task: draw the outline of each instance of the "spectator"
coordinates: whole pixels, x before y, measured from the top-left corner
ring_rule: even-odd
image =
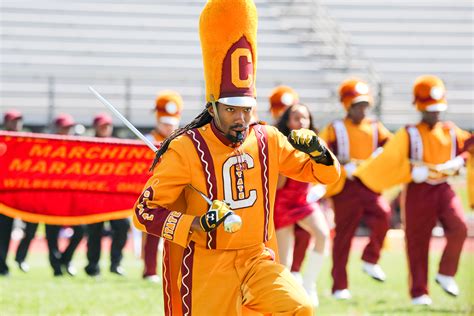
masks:
[[[9,269],[6,263],[6,261],[10,243],[13,224],[13,219],[0,213],[0,276],[5,276],[9,275]],[[8,111],[4,114],[4,120],[3,124],[6,131],[21,131],[23,123],[23,117],[20,111],[12,110]]]
[[[110,220],[110,224],[112,231],[112,236],[110,272],[122,276],[126,273],[120,264],[123,257],[122,252],[127,240],[128,231],[130,227],[129,220],[125,218],[125,219]],[[97,222],[99,223],[88,224],[87,227],[88,238],[87,243],[87,254],[88,264],[85,269],[86,273],[90,276],[96,276],[100,275],[100,271],[99,262],[101,254],[101,243],[104,227],[104,222]],[[95,132],[95,137],[105,138],[106,137],[112,137],[113,129],[113,123],[112,118],[107,114],[103,113],[95,116],[93,121],[93,125]]]
[[[50,265],[53,269],[54,276],[63,276],[63,268],[69,275],[74,276],[76,275],[77,271],[74,266],[70,263],[73,255],[84,234],[84,230],[83,226],[73,226],[73,234],[70,239],[68,245],[63,253],[60,252],[58,244],[58,239],[61,226],[57,225],[53,225],[45,224],[45,232],[48,245]],[[29,266],[26,261],[27,256],[30,244],[36,234],[38,223],[25,222],[24,235],[18,246],[15,259],[20,269],[24,272],[29,272]],[[54,130],[57,135],[70,135],[75,123],[72,117],[67,114],[59,114],[54,121]]]
[[[72,226],[73,233],[65,250],[61,253],[58,247],[58,240],[61,228],[61,226],[55,225],[50,225],[46,224],[46,236],[48,243],[50,263],[52,265],[56,275],[62,275],[64,269],[70,276],[75,276],[77,272],[76,268],[71,263],[72,258],[76,249],[83,237],[84,233],[84,226],[80,225]],[[59,114],[54,121],[55,133],[59,135],[71,135],[75,124],[73,117],[67,114]]]
[[[155,104],[156,126],[146,137],[153,142],[160,143],[166,138],[170,136],[175,129],[179,127],[183,103],[181,96],[177,93],[172,91],[162,91],[156,99]],[[157,259],[159,244],[162,244],[159,237],[143,232],[143,248],[142,246],[144,265],[143,278],[149,281],[157,283],[160,279],[157,274]]]
[[[9,131],[15,131],[17,132],[22,130],[23,126],[23,117],[21,112],[15,110],[11,110],[4,113],[4,130]]]

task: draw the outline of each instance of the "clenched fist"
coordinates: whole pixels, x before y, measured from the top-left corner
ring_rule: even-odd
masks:
[[[229,215],[233,214],[233,212],[230,208],[226,202],[218,200],[214,200],[208,211],[199,218],[200,225],[203,231],[209,232],[217,228]]]
[[[288,137],[288,141],[291,143],[294,148],[310,155],[311,157],[316,158],[326,153],[326,147],[320,143],[319,138],[314,131],[307,129],[300,129],[298,130],[292,130]]]

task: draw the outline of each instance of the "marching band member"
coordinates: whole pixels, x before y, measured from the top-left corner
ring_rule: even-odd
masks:
[[[431,233],[438,219],[442,224],[447,242],[441,260],[436,280],[446,292],[454,296],[459,295],[459,289],[454,279],[463,245],[467,235],[467,229],[461,203],[447,180],[452,175],[456,174],[464,164],[465,157],[462,153],[465,141],[473,136],[457,127],[451,122],[440,122],[440,114],[447,109],[446,90],[442,80],[433,75],[424,75],[417,78],[413,87],[414,105],[421,114],[421,122],[401,128],[391,140],[386,144],[382,153],[364,164],[354,174],[373,192],[379,193],[395,185],[407,184],[402,194],[402,216],[405,232],[410,278],[410,292],[413,305],[430,305],[432,301],[428,294],[428,256]]]
[[[348,281],[346,269],[352,240],[360,221],[364,217],[371,231],[370,240],[363,252],[362,258],[363,264],[363,271],[376,280],[383,282],[386,278],[385,273],[377,263],[379,259],[382,246],[390,221],[390,206],[380,194],[372,192],[363,186],[359,180],[354,178],[353,174],[359,164],[370,156],[390,138],[391,134],[380,122],[367,118],[367,110],[373,103],[373,99],[370,93],[368,85],[360,79],[353,78],[343,81],[339,88],[340,100],[346,111],[346,117],[335,121],[322,130],[320,135],[344,166],[339,181],[327,187],[326,197],[330,197],[334,203],[335,223],[335,234],[332,253],[333,263],[332,273],[333,281],[332,293],[335,299],[351,299],[351,294],[348,288]]]
[[[189,124],[178,130],[163,142],[157,154],[154,174],[149,180],[136,204],[134,223],[141,230],[166,239],[163,277],[166,315],[241,315],[243,306],[262,314],[313,315],[313,308],[306,293],[284,266],[274,262],[272,252],[266,246],[274,240],[273,209],[278,177],[279,173],[300,181],[330,183],[339,178],[339,164],[328,149],[321,143],[315,133],[307,129],[293,130],[288,139],[272,127],[252,122],[252,108],[256,106],[256,91],[255,87],[257,52],[256,38],[257,14],[254,2],[250,0],[213,0],[207,2],[200,19],[200,31],[206,83],[206,108]],[[202,198],[201,193],[209,199],[211,206]]]

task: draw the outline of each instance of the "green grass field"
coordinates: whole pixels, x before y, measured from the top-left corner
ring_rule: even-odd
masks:
[[[31,270],[28,274],[21,273],[10,260],[11,274],[9,278],[0,278],[0,316],[15,315],[163,315],[162,294],[160,285],[151,284],[141,280],[141,263],[128,252],[123,263],[129,276],[123,278],[109,274],[106,257],[101,261],[103,272],[102,277],[98,279],[88,278],[82,270],[77,277],[54,278],[48,263],[46,254],[32,253],[29,259]],[[433,280],[440,254],[434,252],[430,259],[430,288],[434,304],[430,307],[411,307],[408,295],[406,258],[402,251],[389,250],[384,252],[381,262],[388,276],[388,280],[384,285],[372,280],[361,272],[360,254],[356,252],[352,254],[349,267],[350,287],[354,298],[347,302],[334,301],[330,295],[331,280],[329,274],[330,260],[326,261],[319,284],[321,306],[318,311],[318,315],[474,315],[474,256],[471,252],[463,254],[457,279],[462,293],[458,298],[453,298],[445,294]],[[76,261],[77,267],[83,267],[85,263],[84,253],[78,253]]]

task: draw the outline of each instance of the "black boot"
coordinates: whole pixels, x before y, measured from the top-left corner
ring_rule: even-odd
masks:
[[[93,266],[88,265],[85,269],[86,274],[92,277],[96,277],[100,275],[100,268],[97,266]]]

